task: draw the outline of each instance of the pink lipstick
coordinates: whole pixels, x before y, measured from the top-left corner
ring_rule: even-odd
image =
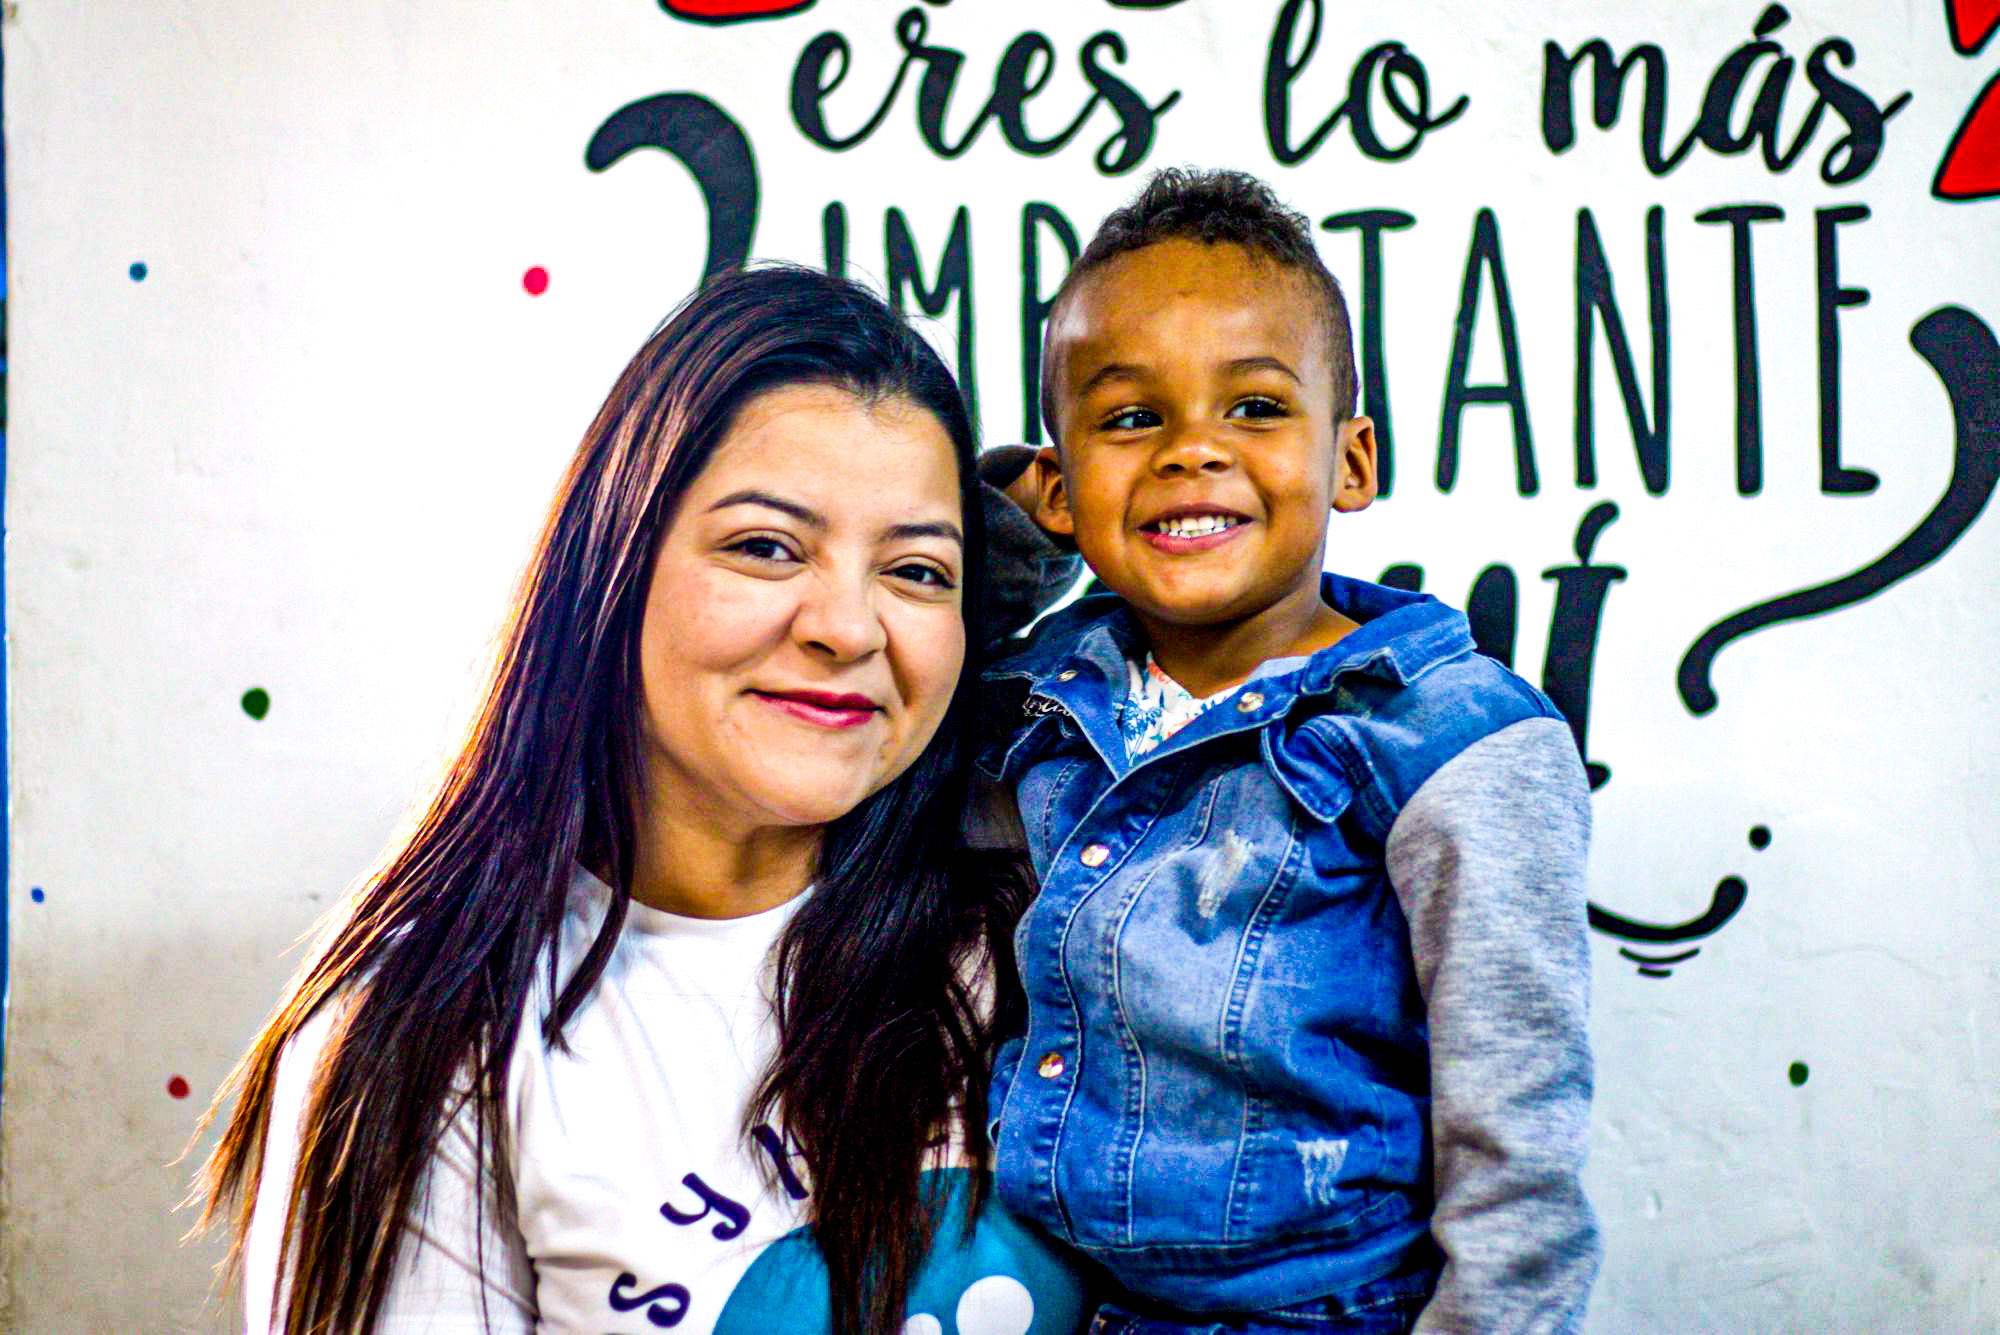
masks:
[[[835,729],[848,729],[863,725],[881,712],[880,706],[866,696],[801,690],[780,692],[752,691],[754,695],[799,720],[817,726]]]

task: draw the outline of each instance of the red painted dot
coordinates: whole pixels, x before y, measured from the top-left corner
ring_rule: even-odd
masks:
[[[528,269],[523,275],[522,284],[525,291],[531,295],[539,296],[547,290],[549,283],[549,275],[546,269],[539,265]]]
[[[190,1087],[186,1079],[179,1075],[174,1075],[168,1080],[166,1088],[170,1096],[176,1099],[184,1099],[190,1094]]]

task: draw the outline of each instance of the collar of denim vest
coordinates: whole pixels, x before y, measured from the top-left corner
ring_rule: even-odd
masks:
[[[1299,699],[1330,692],[1341,677],[1360,673],[1407,685],[1438,665],[1474,648],[1464,616],[1429,595],[1394,589],[1329,573],[1322,574],[1321,597],[1330,606],[1359,623],[1347,636],[1290,668],[1252,678],[1238,688],[1237,707],[1213,709],[1183,730],[1188,741],[1258,727],[1285,716]],[[1112,769],[1122,774],[1128,767],[1114,714],[1127,689],[1127,664],[1144,656],[1144,635],[1124,602],[1109,595],[1066,610],[1082,623],[986,670],[986,680],[1026,680],[1030,715],[1063,710],[1073,717]],[[1010,746],[1003,769],[1009,771],[1031,727]],[[1155,754],[1182,749],[1171,743]]]

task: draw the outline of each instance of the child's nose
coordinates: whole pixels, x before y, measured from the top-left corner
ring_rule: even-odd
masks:
[[[1172,432],[1156,451],[1153,458],[1153,470],[1162,477],[1217,473],[1229,470],[1234,464],[1234,454],[1219,440],[1200,424],[1189,424]]]

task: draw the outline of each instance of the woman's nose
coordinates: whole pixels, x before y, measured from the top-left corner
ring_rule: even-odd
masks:
[[[874,605],[872,581],[835,577],[824,577],[811,580],[794,620],[794,637],[809,649],[842,662],[858,660],[885,647],[887,635]]]

